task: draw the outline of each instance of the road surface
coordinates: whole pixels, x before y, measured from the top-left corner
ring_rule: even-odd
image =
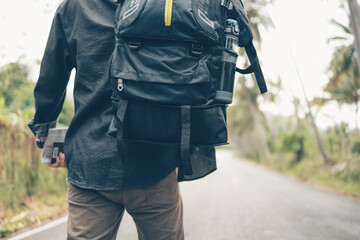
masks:
[[[184,214],[185,230],[185,240],[360,240],[360,202],[338,194],[321,190],[304,183],[290,179],[273,172],[264,169],[251,163],[237,159],[233,156],[231,151],[226,149],[217,151],[219,169],[206,178],[192,182],[181,183],[181,188],[185,210]],[[13,238],[13,240],[61,240],[66,239],[66,217],[54,223]],[[125,214],[116,239],[129,240],[137,240],[136,228],[129,215]]]

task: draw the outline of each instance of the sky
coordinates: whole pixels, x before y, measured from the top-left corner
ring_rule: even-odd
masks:
[[[347,16],[345,10],[340,8],[340,0],[330,0],[326,1],[316,0],[276,0],[274,4],[268,6],[263,10],[269,14],[274,23],[275,27],[267,30],[261,28],[261,33],[263,40],[261,51],[259,51],[259,57],[262,64],[263,71],[267,79],[275,81],[279,78],[282,79],[284,91],[278,94],[276,90],[269,87],[269,91],[277,94],[279,100],[275,104],[265,103],[261,104],[261,109],[277,114],[289,115],[293,114],[292,97],[294,95],[302,100],[302,116],[307,110],[304,102],[304,98],[295,66],[296,63],[307,94],[310,99],[316,96],[324,96],[323,89],[329,78],[326,72],[334,47],[327,44],[326,39],[342,33],[328,21],[333,18],[344,24],[348,23]],[[0,60],[0,66],[17,59],[22,56],[22,60],[33,66],[32,79],[36,81],[39,70],[37,63],[42,57],[54,12],[61,0],[1,0],[0,5]],[[317,121],[321,128],[331,125],[335,122],[345,121],[354,127],[354,107],[344,107],[340,113],[336,104],[330,104],[321,110],[317,116]],[[68,90],[68,96],[72,93],[71,81]],[[292,52],[294,60],[293,62],[290,52]]]
[[[284,90],[279,94],[279,100],[274,104],[262,104],[261,108],[266,111],[277,114],[292,115],[294,111],[292,101],[294,95],[301,100],[301,110],[300,115],[304,116],[307,111],[304,95],[300,82],[300,77],[303,82],[307,97],[311,100],[313,97],[324,97],[324,93],[323,89],[329,78],[328,74],[326,73],[335,45],[327,43],[327,39],[344,34],[339,28],[330,23],[330,19],[334,19],[347,26],[348,24],[347,10],[340,7],[341,0],[330,0],[326,1],[314,0],[277,0],[275,4],[268,6],[266,10],[273,20],[275,27],[270,29],[261,31],[263,42],[259,57],[262,63],[263,71],[269,80],[276,81],[280,78],[282,81]],[[315,108],[313,112],[317,117],[317,122],[320,128],[325,128],[335,123],[346,122],[353,128],[355,125],[355,107],[343,106],[340,112],[338,105],[334,103],[326,106],[319,112]],[[269,92],[277,92],[272,90],[269,86]],[[298,74],[295,65],[300,73]]]

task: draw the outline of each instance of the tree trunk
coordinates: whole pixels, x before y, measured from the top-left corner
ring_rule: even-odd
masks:
[[[318,146],[323,158],[323,160],[325,164],[329,163],[329,159],[327,153],[320,137],[320,136],[315,120],[311,111],[311,107],[308,101],[309,114],[310,118],[310,119],[315,135]]]
[[[338,128],[340,140],[341,157],[341,158],[345,157],[346,153],[345,152],[345,135],[343,129],[343,123],[341,122],[338,124],[334,119],[335,127],[337,127]],[[341,104],[340,103],[338,104],[339,112],[341,112],[342,108]]]
[[[294,113],[296,118],[297,124],[297,130],[300,135],[299,143],[300,145],[300,149],[295,153],[296,155],[296,161],[299,162],[301,161],[304,155],[304,138],[302,129],[301,120],[298,113],[299,111],[299,100],[294,97],[293,103],[294,105]]]
[[[329,161],[329,159],[326,151],[323,145],[322,141],[320,137],[316,123],[311,110],[311,106],[307,96],[303,82],[298,68],[294,57],[290,47],[290,45],[288,45],[289,47],[289,51],[293,61],[299,80],[300,81],[304,96],[306,103],[308,107],[309,114],[311,122],[315,135],[318,146],[323,158],[324,163],[327,164]]]
[[[296,119],[297,125],[297,129],[299,133],[302,132],[302,128],[301,121],[298,114],[299,110],[298,111],[299,107],[299,102],[297,98],[296,100],[295,96],[293,101],[294,107],[294,112]]]
[[[340,125],[338,127],[340,139],[341,156],[343,158],[345,155],[345,138],[341,122]]]
[[[355,39],[355,47],[357,58],[357,64],[359,71],[360,69],[360,13],[359,6],[357,2],[357,0],[347,0],[350,12],[351,21],[351,25]]]
[[[271,156],[269,148],[267,142],[264,128],[263,127],[259,118],[259,116],[253,105],[249,101],[250,105],[249,108],[250,108],[250,112],[254,120],[255,124],[255,131],[256,131],[259,138],[260,142],[264,155],[264,156],[267,161],[271,161]]]
[[[355,114],[355,131],[356,137],[359,137],[358,121],[358,112],[359,110],[358,101],[354,104],[356,105]]]

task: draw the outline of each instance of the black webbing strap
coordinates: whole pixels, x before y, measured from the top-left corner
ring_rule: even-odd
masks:
[[[243,74],[246,74],[254,72],[257,83],[262,94],[266,92],[267,92],[267,87],[265,81],[259,62],[257,55],[256,50],[252,42],[245,46],[245,50],[247,54],[251,65],[246,69],[242,69],[236,68],[236,71]]]
[[[123,99],[120,99],[118,103],[117,111],[116,116],[117,114],[117,123],[116,121],[117,129],[117,143],[118,149],[119,151],[123,150],[122,148],[123,144],[123,140],[124,130],[123,125],[124,127],[124,119],[128,103],[128,101]]]
[[[232,10],[233,8],[233,4],[231,0],[221,0],[221,6],[225,7],[227,10]]]
[[[181,107],[182,128],[181,134],[181,157],[183,169],[183,173],[186,175],[192,175],[193,173],[190,156],[190,132],[191,126],[190,111],[190,107],[192,106],[186,105],[182,106]]]
[[[256,69],[256,65],[257,65],[259,60],[257,59],[259,58],[256,58],[253,63],[254,64],[252,64],[248,67],[245,69],[241,69],[236,67],[236,71],[242,74],[248,74],[253,73]]]

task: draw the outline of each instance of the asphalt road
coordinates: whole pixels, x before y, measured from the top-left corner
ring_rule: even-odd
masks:
[[[248,162],[236,159],[229,150],[218,150],[218,170],[206,178],[192,182],[182,183],[181,187],[185,211],[185,239],[190,240],[360,240],[360,202],[341,195],[316,188],[304,183],[290,179],[273,172],[267,170]],[[48,230],[38,229],[38,233],[31,233],[25,238],[19,237],[14,239],[39,240],[61,240],[66,239],[66,218],[52,226],[47,226]],[[137,240],[136,228],[130,216],[126,213],[120,227],[117,240]]]

